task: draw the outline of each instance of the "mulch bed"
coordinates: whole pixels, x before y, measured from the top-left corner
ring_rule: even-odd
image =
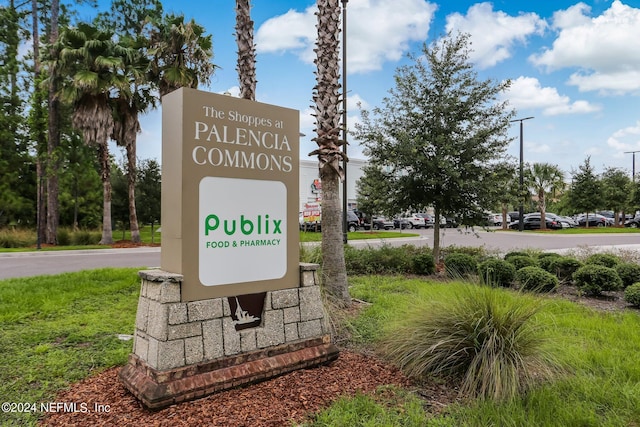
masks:
[[[90,410],[94,408],[94,404],[109,406],[109,412],[76,413],[62,412],[47,415],[39,424],[47,426],[213,426],[238,427],[242,426],[263,427],[287,426],[295,422],[303,422],[311,414],[327,407],[341,396],[352,396],[359,392],[369,394],[382,385],[410,386],[409,380],[397,369],[385,364],[375,357],[349,351],[342,351],[338,359],[329,365],[290,373],[264,382],[215,394],[199,400],[174,405],[159,411],[147,410],[126,390],[117,377],[120,368],[113,368],[72,385],[70,389],[60,392],[54,401],[85,403]],[[433,386],[433,400],[440,402],[448,392],[444,387]],[[420,393],[429,398],[423,388]],[[456,392],[449,392],[454,399]]]

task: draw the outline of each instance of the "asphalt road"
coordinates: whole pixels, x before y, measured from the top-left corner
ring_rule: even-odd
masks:
[[[160,266],[160,247],[140,247],[142,248],[67,251],[0,253],[0,279],[34,276],[108,267],[128,267],[151,268]],[[519,249],[532,249],[564,251],[582,247],[597,247],[603,249],[640,250],[640,233],[618,234],[558,235],[554,233],[527,233],[478,230],[474,232],[463,229],[445,229],[441,235],[440,246],[484,246],[488,251],[506,252]],[[348,243],[357,247],[385,244],[396,246],[407,244],[433,247],[433,230],[428,230],[406,230],[407,233],[417,234],[421,236],[384,240],[353,240]]]

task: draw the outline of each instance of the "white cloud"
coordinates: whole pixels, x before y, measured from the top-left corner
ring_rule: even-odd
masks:
[[[408,49],[410,41],[426,41],[431,21],[437,7],[423,0],[396,0],[392,2],[384,0],[350,0],[347,7],[347,70],[348,74],[369,72],[380,69],[385,61],[398,61]],[[280,53],[291,52],[299,56],[303,62],[312,63],[316,56],[314,50],[317,33],[316,27],[317,19],[315,15],[316,7],[312,5],[303,12],[291,10],[285,14],[269,19],[260,26],[256,33],[256,48],[259,53]]]
[[[619,152],[628,151],[635,151],[640,149],[640,120],[635,125],[620,129],[612,134],[607,140],[607,145],[615,150]]]
[[[631,92],[640,89],[640,73],[636,70],[640,69],[640,9],[627,6],[616,0],[603,14],[594,18],[585,15],[591,10],[584,5],[580,4],[554,15],[554,27],[560,31],[552,47],[537,55],[530,56],[530,60],[536,65],[545,67],[549,70],[564,68],[575,68],[579,69],[571,77],[568,83],[576,86],[582,91],[613,91],[619,93]]]
[[[512,82],[510,89],[504,96],[515,109],[527,109],[538,108],[542,109],[544,115],[579,114],[589,113],[601,110],[601,108],[586,101],[580,100],[572,102],[568,96],[560,95],[555,87],[542,87],[538,79],[529,77],[520,76]]]
[[[515,43],[526,43],[526,37],[534,33],[541,34],[546,27],[546,22],[533,13],[520,14],[519,16],[510,16],[501,11],[493,11],[492,3],[478,3],[469,8],[466,15],[455,13],[447,16],[446,31],[470,33],[473,51],[469,58],[481,68],[488,68],[510,57]]]

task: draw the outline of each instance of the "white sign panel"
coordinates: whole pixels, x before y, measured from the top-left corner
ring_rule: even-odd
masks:
[[[286,223],[287,191],[284,183],[277,181],[216,177],[204,177],[199,183],[199,280],[205,286],[212,286],[282,278],[287,270],[287,236]]]

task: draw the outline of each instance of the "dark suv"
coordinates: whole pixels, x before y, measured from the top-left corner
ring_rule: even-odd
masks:
[[[347,228],[349,232],[353,232],[357,231],[360,226],[360,219],[353,210],[348,210],[347,213]]]

